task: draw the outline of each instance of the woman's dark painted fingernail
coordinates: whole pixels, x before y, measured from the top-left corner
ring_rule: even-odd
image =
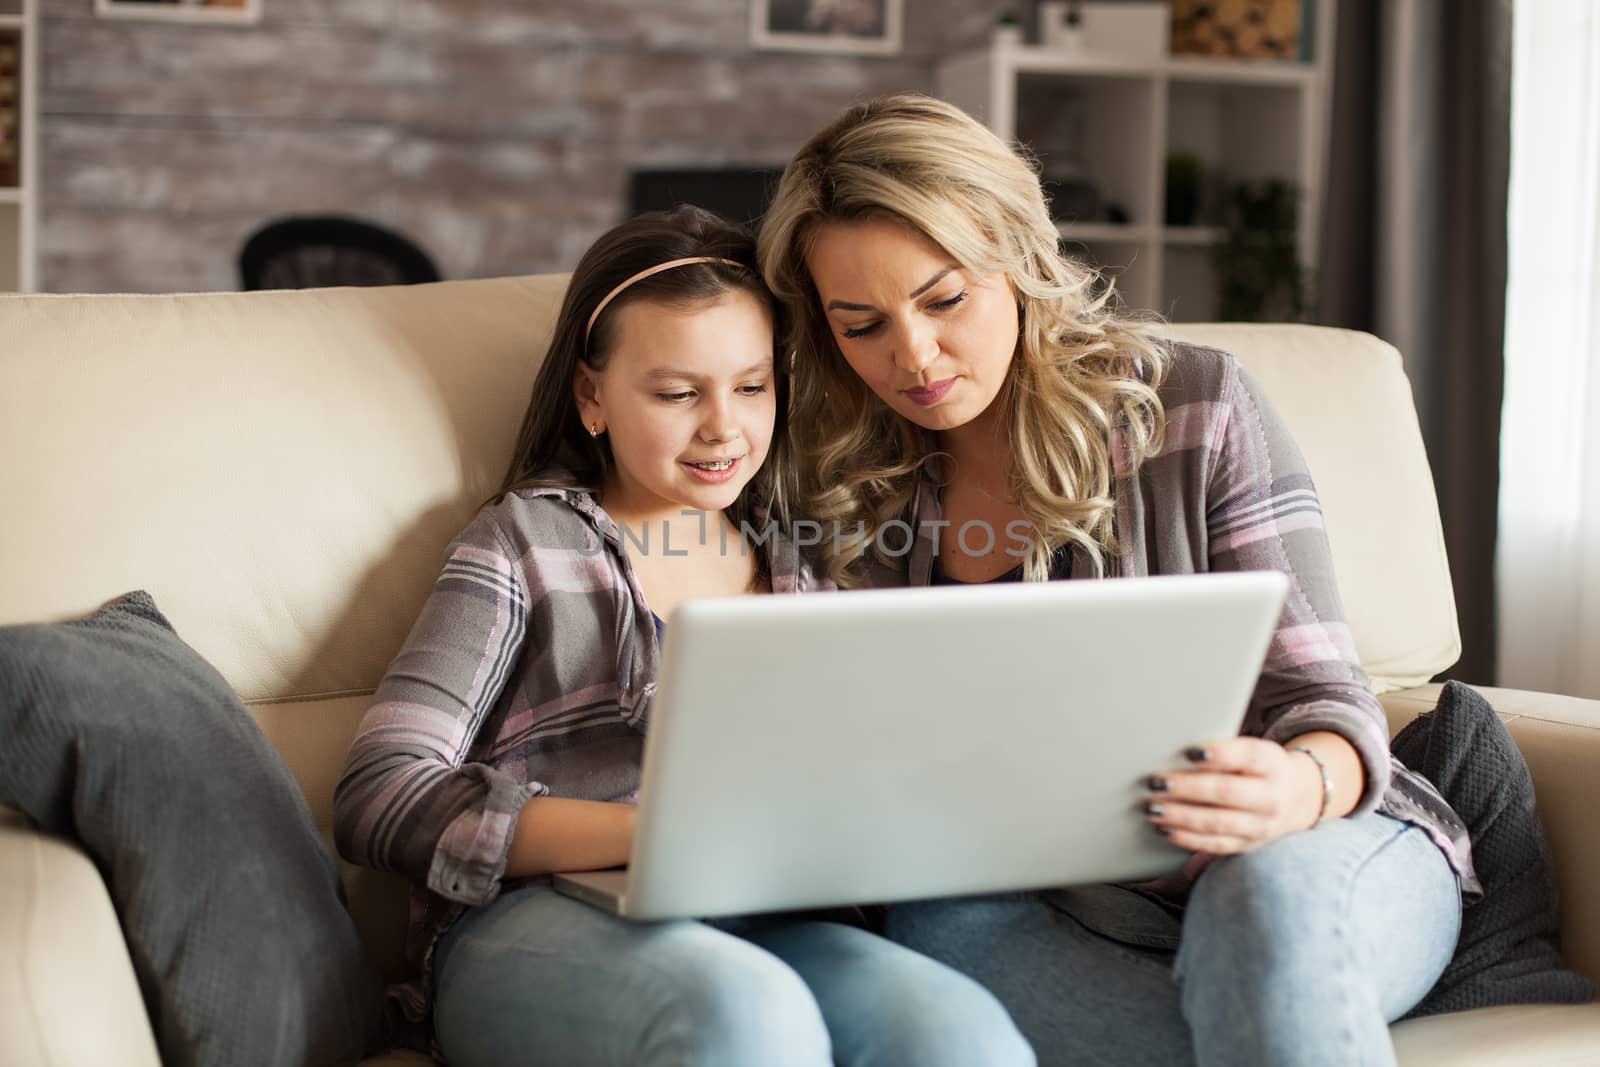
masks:
[[[1159,824],[1152,824],[1154,831],[1165,837],[1170,836],[1171,831],[1169,827]]]
[[[1147,785],[1150,790],[1154,792],[1164,792],[1168,790],[1169,786],[1169,782],[1167,778],[1157,775],[1152,775],[1147,780]]]
[[[1210,753],[1208,749],[1196,746],[1184,749],[1184,756],[1192,762],[1200,763],[1207,762],[1210,758]]]
[[[1148,816],[1157,817],[1165,813],[1165,806],[1159,802],[1153,801],[1145,801],[1144,810]]]

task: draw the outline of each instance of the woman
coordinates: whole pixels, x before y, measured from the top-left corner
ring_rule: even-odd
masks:
[[[790,311],[802,509],[857,536],[822,540],[829,575],[842,586],[1092,578],[1270,568],[1286,572],[1292,588],[1239,738],[1197,740],[1186,771],[1150,777],[1146,810],[1151,829],[1194,854],[1182,874],[1157,882],[896,906],[889,916],[889,935],[978,977],[1002,999],[1044,1063],[1352,1064],[1394,1062],[1386,1025],[1421,999],[1449,960],[1459,928],[1462,891],[1476,892],[1464,828],[1426,782],[1391,761],[1385,724],[1344,626],[1317,497],[1297,448],[1257,387],[1227,353],[1163,341],[1119,314],[1097,276],[1058,255],[1057,233],[1033,169],[995,136],[950,104],[905,94],[855,106],[809,141],[787,168],[760,233],[760,260],[769,285]],[[899,520],[917,527],[916,547],[902,560],[878,545],[877,532]]]

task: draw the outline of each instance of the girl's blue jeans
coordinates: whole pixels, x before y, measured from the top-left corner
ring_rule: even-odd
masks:
[[[1032,1067],[1034,1055],[997,1000],[978,983],[935,961],[864,930],[838,923],[783,917],[707,922],[631,923],[557,894],[546,884],[514,889],[458,920],[436,947],[434,1016],[439,1043],[452,1067],[510,1067],[517,1064],[637,1067],[824,1067],[835,1063],[855,1067]]]
[[[1452,957],[1460,927],[1461,903],[1456,875],[1425,831],[1380,814],[1331,821],[1245,854],[1217,859],[1202,873],[1181,913],[1139,893],[1111,886],[900,904],[890,910],[887,936],[971,975],[997,994],[1035,1050],[1041,1065],[1198,1065],[1202,1067],[1358,1067],[1396,1063],[1386,1024],[1405,1014],[1424,997]]]

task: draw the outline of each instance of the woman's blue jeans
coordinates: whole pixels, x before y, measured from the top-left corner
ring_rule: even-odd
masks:
[[[1203,1067],[1360,1067],[1395,1063],[1386,1023],[1402,1016],[1426,995],[1451,958],[1460,927],[1461,905],[1456,874],[1423,830],[1373,813],[1330,822],[1247,853],[1213,861],[1198,880],[1181,915],[1142,894],[1112,886],[900,904],[890,910],[887,936],[973,976],[997,994],[1036,1051],[1040,1065],[1199,1065]]]
[[[436,947],[434,1016],[438,1039],[451,1067],[513,1067],[518,1064],[637,1067],[822,1067],[826,1065],[930,1067],[1032,1067],[1034,1055],[997,1000],[976,982],[933,960],[861,929],[837,923],[772,917],[720,922],[631,923],[567,898],[540,884],[514,889],[458,921]]]

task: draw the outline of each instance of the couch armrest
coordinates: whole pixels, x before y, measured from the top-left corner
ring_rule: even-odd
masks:
[[[1600,825],[1595,822],[1596,779],[1600,777],[1600,701],[1513,689],[1475,687],[1496,709],[1529,765],[1541,816],[1554,857],[1561,910],[1561,951],[1567,965],[1600,982]],[[1415,715],[1433,709],[1441,686],[1430,685],[1380,695],[1395,732]]]
[[[42,833],[19,812],[0,806],[0,1063],[63,1067],[86,1067],[114,1063],[131,1067],[161,1067],[156,1045],[113,907],[96,866],[68,841]]]

